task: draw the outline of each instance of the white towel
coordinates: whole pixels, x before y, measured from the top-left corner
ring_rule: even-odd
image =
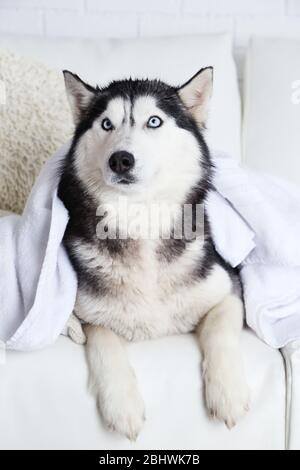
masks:
[[[25,351],[37,349],[53,343],[63,329],[74,307],[77,287],[77,279],[62,243],[62,239],[68,220],[68,214],[64,206],[57,196],[57,187],[59,179],[59,166],[61,159],[66,153],[69,145],[65,145],[52,157],[46,163],[31,193],[22,216],[11,215],[0,218],[0,258],[1,262],[0,277],[0,340],[6,343],[6,348]]]
[[[233,266],[240,265],[244,294],[247,322],[265,342],[276,348],[282,347],[292,340],[300,339],[300,190],[294,186],[271,176],[256,173],[243,169],[233,159],[217,153],[214,157],[216,169],[214,181],[217,193],[212,193],[207,202],[207,209],[212,227],[214,242],[219,254]]]

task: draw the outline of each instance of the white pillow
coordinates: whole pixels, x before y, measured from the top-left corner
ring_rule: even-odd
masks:
[[[243,160],[247,166],[257,170],[268,172],[274,175],[283,177],[295,183],[300,184],[300,54],[300,40],[286,39],[254,38],[251,42],[248,52],[246,70],[245,107],[243,129]]]
[[[211,147],[223,150],[238,158],[240,154],[240,104],[235,66],[231,51],[231,36],[227,34],[217,34],[213,35],[172,37],[167,38],[114,40],[102,39],[79,39],[61,38],[57,39],[20,37],[0,37],[0,46],[4,46],[23,54],[35,57],[52,67],[60,69],[68,69],[77,73],[93,84],[105,85],[110,80],[129,76],[146,77],[152,78],[157,77],[175,85],[181,84],[191,78],[200,68],[211,65],[215,67],[214,82],[214,91],[209,120],[207,124],[207,134],[208,142]]]

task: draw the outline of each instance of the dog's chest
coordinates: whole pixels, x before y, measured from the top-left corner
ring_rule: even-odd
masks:
[[[102,287],[101,291],[83,289],[80,285],[77,301],[76,312],[80,318],[87,322],[104,326],[129,339],[141,339],[157,337],[167,334],[191,331],[198,322],[201,315],[207,311],[207,303],[214,302],[216,293],[212,293],[213,300],[204,294],[208,280],[199,280],[193,281],[193,273],[201,256],[202,242],[197,240],[193,242],[179,254],[174,254],[174,248],[165,241],[163,245],[158,241],[145,240],[124,244],[124,247],[111,253],[107,250],[98,249],[89,255],[87,249],[84,256],[86,265],[99,277],[99,283]],[[208,284],[215,282],[212,278]]]

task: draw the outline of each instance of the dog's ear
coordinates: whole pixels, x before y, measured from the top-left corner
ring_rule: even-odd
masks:
[[[74,123],[77,124],[79,121],[83,113],[89,104],[96,93],[96,89],[82,81],[77,75],[70,72],[70,71],[65,70],[63,71],[68,100],[70,105],[73,116]]]
[[[207,117],[208,107],[209,102],[211,97],[213,84],[213,67],[207,67],[202,69],[198,72],[187,82],[178,89],[179,96],[188,110],[190,111],[197,123],[201,126],[205,123]]]

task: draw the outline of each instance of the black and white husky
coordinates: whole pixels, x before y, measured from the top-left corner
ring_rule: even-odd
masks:
[[[66,87],[76,126],[72,145],[63,165],[59,189],[59,195],[69,212],[70,218],[66,232],[64,242],[78,276],[79,286],[75,310],[78,317],[86,323],[87,353],[93,390],[107,426],[133,439],[137,437],[144,420],[144,405],[138,390],[135,375],[126,356],[126,341],[156,338],[161,336],[196,331],[203,354],[203,371],[207,407],[213,417],[217,417],[231,427],[248,409],[248,389],[244,376],[239,345],[239,337],[243,322],[243,303],[237,289],[236,275],[217,254],[212,243],[208,221],[204,212],[204,229],[193,237],[175,237],[175,226],[180,227],[184,206],[192,206],[191,225],[197,224],[195,206],[203,203],[212,186],[212,165],[209,152],[203,136],[203,129],[212,88],[212,67],[201,70],[184,85],[176,88],[157,80],[125,80],[113,82],[104,89],[94,88],[69,71],[64,72]],[[153,207],[171,207],[167,216],[151,218],[152,229],[159,225],[158,236],[128,235],[128,221],[142,227]],[[119,200],[126,201],[126,211]],[[103,232],[117,235],[104,237]]]

